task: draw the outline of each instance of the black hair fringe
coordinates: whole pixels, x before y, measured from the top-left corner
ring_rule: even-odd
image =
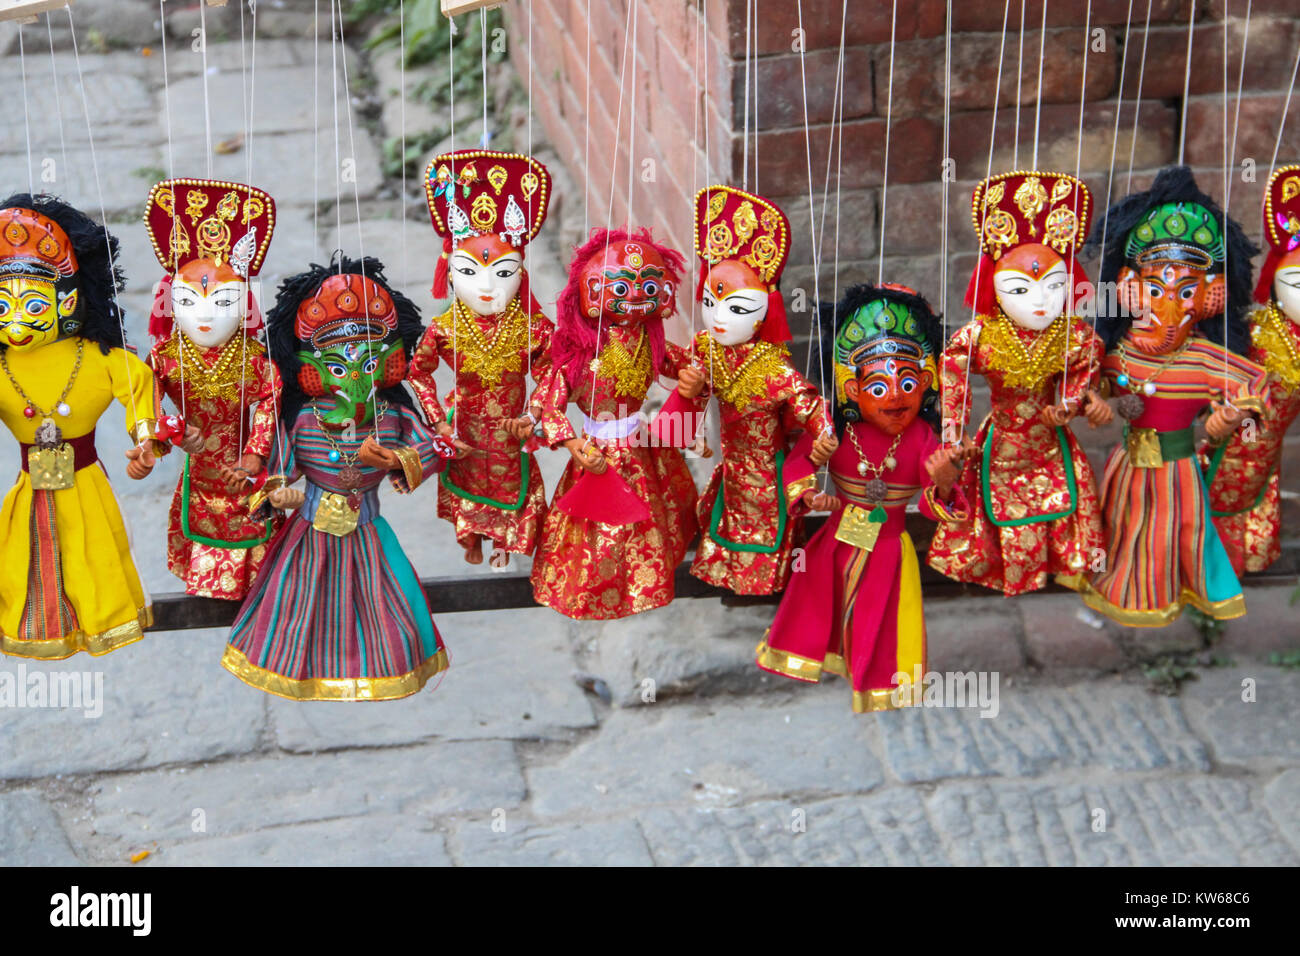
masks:
[[[1095,222],[1084,248],[1092,255],[1101,254],[1099,281],[1112,288],[1126,262],[1124,248],[1129,232],[1155,207],[1166,203],[1189,202],[1204,206],[1217,221],[1224,223],[1224,212],[1214,200],[1200,190],[1188,166],[1172,166],[1161,170],[1148,190],[1131,194],[1114,203],[1100,220]],[[1253,271],[1251,259],[1259,251],[1234,219],[1227,218],[1225,234],[1227,281],[1227,305],[1224,313],[1198,323],[1196,333],[1216,342],[1226,342],[1230,350],[1243,356],[1248,354],[1251,342],[1247,315],[1251,307],[1253,288]],[[1131,325],[1133,316],[1125,314],[1115,295],[1098,296],[1097,332],[1102,336],[1108,350],[1116,347]],[[1106,236],[1105,248],[1100,250],[1102,233]]]

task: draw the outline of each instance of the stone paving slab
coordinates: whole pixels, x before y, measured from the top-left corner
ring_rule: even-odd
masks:
[[[600,733],[554,763],[527,769],[531,807],[540,818],[574,814],[600,817],[641,807],[668,804],[708,807],[734,806],[782,794],[826,794],[870,791],[884,782],[882,768],[870,750],[871,724],[853,718],[844,696],[812,686],[790,703],[758,702],[688,706],[649,704],[637,710],[615,710],[603,721]]]
[[[457,863],[466,866],[649,866],[654,862],[636,822],[632,820],[546,826],[528,823],[522,825],[512,824],[507,820],[506,832],[495,832],[488,820],[467,824],[454,831],[450,840]]]
[[[94,830],[98,835],[137,844],[153,840],[183,840],[195,837],[196,819],[205,827],[198,835],[227,836],[287,824],[339,817],[375,814],[417,814],[425,817],[517,806],[525,797],[523,776],[510,743],[486,740],[475,744],[440,744],[411,748],[390,748],[309,756],[276,756],[100,779],[90,788]]]
[[[1293,769],[1280,774],[1264,787],[1264,802],[1279,832],[1287,838],[1293,849],[1300,853],[1300,770]]]
[[[441,834],[432,831],[426,823],[410,816],[376,815],[269,828],[253,833],[230,837],[199,838],[178,843],[164,843],[144,862],[148,865],[171,866],[447,866],[451,864]]]
[[[292,751],[400,744],[437,737],[445,739],[510,738],[570,739],[575,730],[597,726],[589,700],[572,679],[573,667],[567,644],[567,628],[562,618],[545,609],[435,616],[449,648],[452,664],[441,683],[403,700],[378,703],[297,702],[275,699],[268,703],[278,745]]]
[[[1182,694],[1186,701],[1185,708],[1210,745],[1217,762],[1232,764],[1249,764],[1259,762],[1300,762],[1300,729],[1296,721],[1296,703],[1300,698],[1300,671],[1241,663],[1231,667],[1201,670],[1197,680],[1183,685]],[[1245,680],[1254,682],[1254,702],[1243,702]]]
[[[35,790],[23,789],[0,794],[0,866],[78,866],[81,862],[75,854],[55,812],[41,793]]]
[[[98,719],[87,719],[81,709],[19,709],[5,713],[5,746],[0,749],[0,780],[156,767],[165,764],[201,761],[256,750],[266,728],[265,695],[250,689],[219,666],[225,633],[211,629],[147,634],[142,641],[95,659],[82,653],[65,661],[41,663],[9,657],[0,658],[0,670],[16,673],[20,664],[26,664],[26,672],[103,674],[103,713]]]
[[[922,708],[879,714],[888,769],[905,783],[966,776],[1032,776],[1058,769],[1094,766],[1126,771],[1208,771],[1211,765],[1204,746],[1193,733],[1177,700],[1153,695],[1140,686],[1115,682],[1088,684],[1086,693],[1074,688],[1001,687],[998,716],[984,719],[974,708]]]

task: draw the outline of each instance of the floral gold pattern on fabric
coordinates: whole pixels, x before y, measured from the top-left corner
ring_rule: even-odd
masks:
[[[1260,310],[1261,314],[1252,330],[1253,343],[1261,353],[1258,357],[1265,368],[1291,392],[1300,387],[1300,345],[1294,332],[1295,324],[1284,316],[1275,304],[1270,304]]]
[[[490,340],[486,335],[469,309],[458,300],[454,302],[446,332],[455,338],[456,358],[461,372],[477,375],[484,387],[494,387],[500,384],[503,373],[518,372],[522,369],[523,357],[528,348],[530,321],[515,297],[502,315],[495,317],[495,329]],[[444,322],[445,316],[438,320]]]
[[[983,317],[979,345],[988,349],[987,363],[990,368],[1002,372],[1004,384],[1009,388],[1018,388],[1038,392],[1049,378],[1061,372],[1065,358],[1066,341],[1071,320],[1063,316],[1054,319],[1047,329],[1033,334],[1031,346],[1027,347],[1013,322],[1004,314],[999,311],[998,315]]]

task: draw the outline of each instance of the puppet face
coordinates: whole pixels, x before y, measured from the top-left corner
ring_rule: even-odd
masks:
[[[768,293],[765,286],[755,273],[743,264],[732,260],[725,260],[713,268],[707,276],[701,301],[704,327],[719,345],[732,346],[748,342],[757,334],[768,311]]]
[[[581,307],[585,316],[592,320],[603,317],[604,321],[622,325],[634,325],[664,320],[673,313],[675,306],[675,292],[668,267],[654,247],[636,241],[612,242],[607,251],[596,255],[584,267],[581,274]]]
[[[1005,314],[1018,326],[1027,330],[1042,331],[1064,312],[1069,282],[1068,270],[1061,256],[1046,246],[1035,244],[1026,244],[1017,247],[1001,258],[994,271],[994,286],[998,303]]]
[[[896,436],[904,431],[919,414],[927,391],[933,383],[933,375],[912,358],[899,355],[883,355],[873,357],[857,369],[855,377],[844,382],[844,394],[858,406],[862,420],[891,436]]]
[[[201,348],[214,348],[226,344],[240,328],[247,314],[248,286],[229,266],[215,266],[211,261],[199,259],[189,263],[173,278],[171,290],[173,317],[176,324],[190,341]]]
[[[334,396],[337,400],[333,408],[320,416],[327,425],[337,428],[368,423],[374,417],[375,405],[374,398],[379,390],[396,385],[405,374],[405,354],[400,340],[376,339],[372,341],[348,341],[327,347],[319,351],[301,351],[296,354],[303,364],[299,374],[299,383],[306,394],[313,396]]]
[[[73,320],[77,307],[78,295],[75,290],[59,295],[55,283],[35,277],[11,275],[0,280],[0,342],[17,351],[29,351],[53,342],[61,336],[60,326],[66,332],[74,332],[77,326]]]
[[[495,234],[463,241],[452,254],[449,266],[449,279],[455,296],[474,313],[485,316],[501,314],[519,292],[524,274],[522,253],[501,240]]]
[[[1119,272],[1118,296],[1120,304],[1134,316],[1128,337],[1139,350],[1151,354],[1166,354],[1181,346],[1190,336],[1196,323],[1219,313],[1225,307],[1226,290],[1223,276],[1192,265],[1165,261],[1139,265],[1137,269],[1125,265]]]
[[[1283,257],[1275,274],[1273,289],[1274,298],[1283,314],[1293,323],[1300,324],[1300,247]]]

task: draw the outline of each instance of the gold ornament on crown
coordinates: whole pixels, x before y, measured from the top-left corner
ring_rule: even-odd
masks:
[[[473,224],[480,232],[490,231],[494,228],[497,218],[497,203],[488,193],[484,192],[478,195],[472,203],[470,217]]]
[[[1044,224],[1044,238],[1046,243],[1062,255],[1066,255],[1073,246],[1078,230],[1078,219],[1071,209],[1061,205],[1048,214]]]
[[[717,221],[710,225],[707,236],[707,253],[710,260],[715,262],[726,258],[731,255],[736,247],[732,231],[725,221]]]
[[[529,171],[520,176],[520,188],[526,202],[528,202],[540,186],[540,179],[534,172]]]
[[[198,221],[202,216],[209,202],[208,196],[203,192],[196,190],[191,190],[187,195],[187,205],[186,214],[190,216],[192,225],[197,225]]]
[[[738,245],[747,242],[758,226],[758,220],[752,202],[745,200],[737,209],[732,218]]]
[[[752,266],[764,282],[771,282],[780,256],[780,248],[770,233],[760,236],[752,242],[750,253],[741,260]]]
[[[1283,180],[1281,194],[1281,201],[1285,203],[1300,194],[1300,176],[1293,175]]]
[[[1012,199],[1026,219],[1030,237],[1037,235],[1037,231],[1034,225],[1035,218],[1044,208],[1048,198],[1048,194],[1040,179],[1036,176],[1028,176],[1016,191]]]
[[[499,196],[508,179],[508,174],[505,168],[499,164],[491,167],[488,171],[486,178],[494,190],[495,194]]]
[[[242,225],[247,225],[255,219],[261,217],[265,211],[265,205],[261,199],[251,195],[244,203],[241,221]]]
[[[1014,217],[1003,209],[994,209],[986,215],[984,227],[984,239],[989,248],[989,253],[995,260],[1000,257],[1004,247],[1009,248],[1015,246],[1019,240]]]

